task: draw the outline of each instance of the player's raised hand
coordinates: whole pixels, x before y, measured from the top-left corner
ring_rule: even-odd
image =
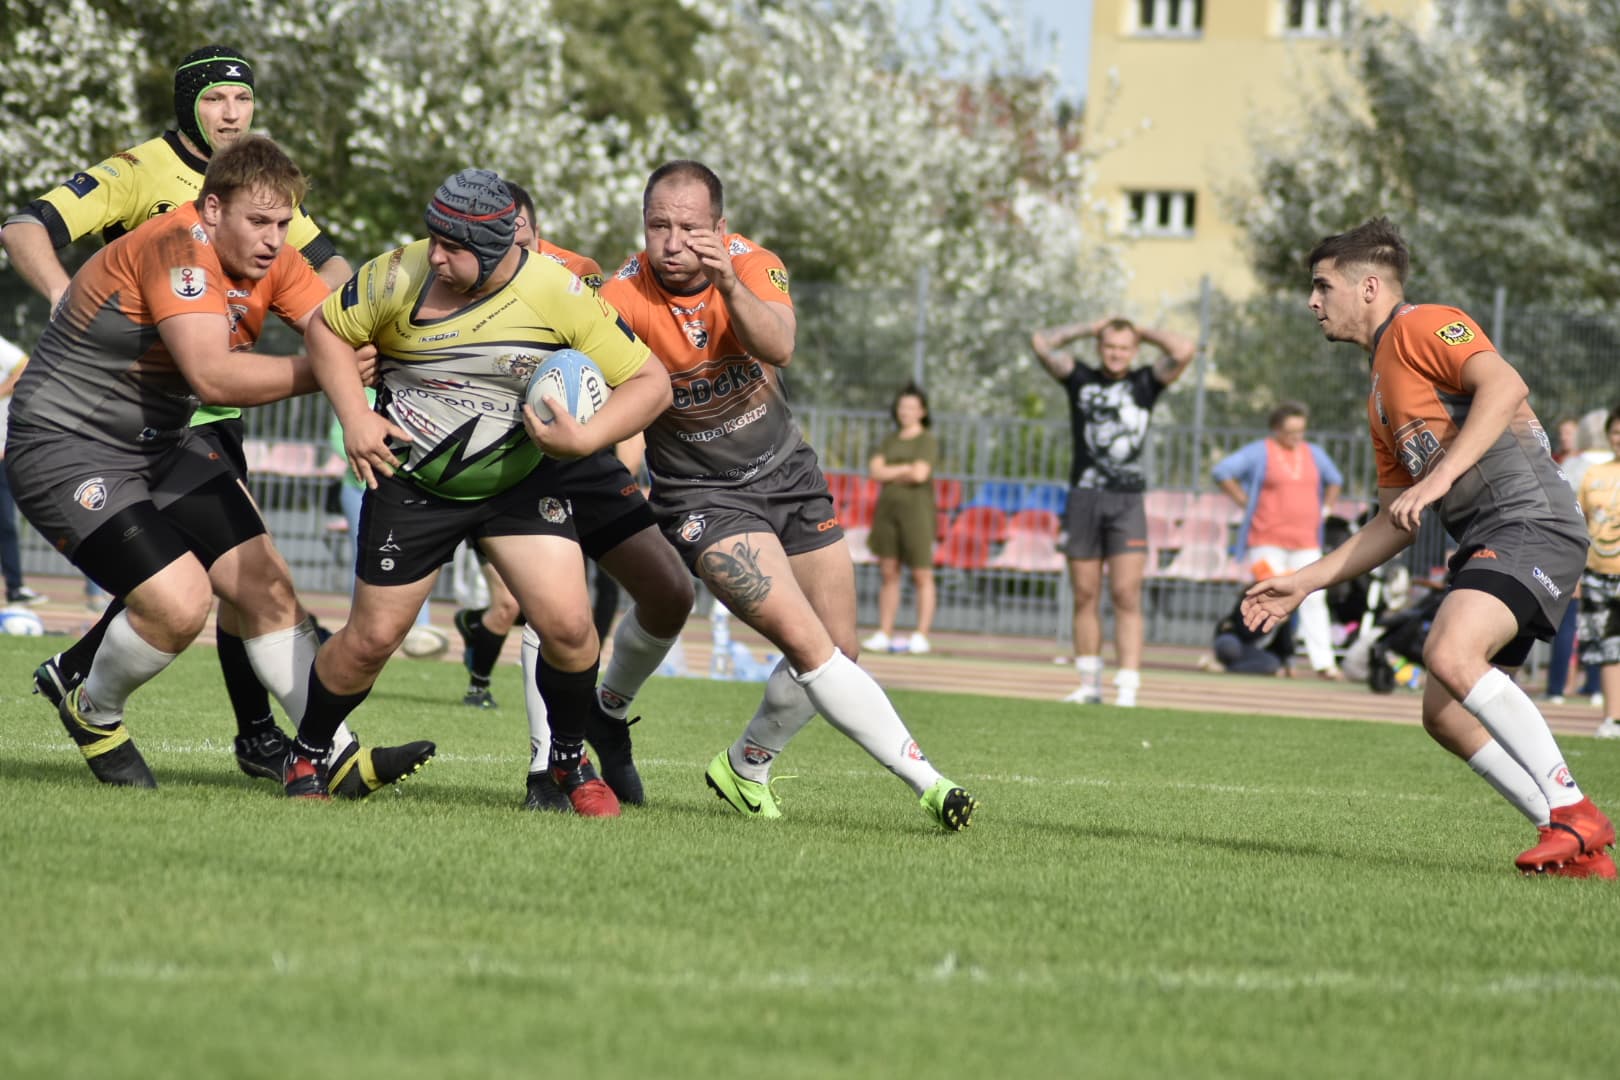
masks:
[[[1285,574],[1271,577],[1256,583],[1247,590],[1241,602],[1240,608],[1245,627],[1251,631],[1266,632],[1288,617],[1300,604],[1308,593],[1301,588],[1296,574]]]
[[[399,462],[389,447],[390,440],[410,442],[412,437],[380,413],[367,412],[343,428],[345,452],[351,467],[368,488],[374,489],[378,486],[377,475],[392,476]]]
[[[698,258],[707,279],[723,293],[729,293],[738,281],[724,234],[712,229],[693,229],[687,235],[687,246]]]

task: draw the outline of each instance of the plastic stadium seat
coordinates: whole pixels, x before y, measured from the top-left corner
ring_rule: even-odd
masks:
[[[988,566],[992,546],[1006,537],[1006,516],[997,508],[990,506],[970,506],[962,511],[952,522],[943,541],[936,548],[935,565],[964,570],[978,570]]]
[[[853,562],[857,564],[870,564],[878,561],[869,548],[868,541],[870,530],[868,526],[849,527],[845,526],[844,531]]]
[[[934,477],[934,487],[936,510],[949,514],[958,509],[961,505],[963,493],[963,484],[959,479]]]
[[[965,508],[994,507],[1006,515],[1019,510],[1023,495],[1023,485],[1013,481],[986,481],[979,484],[973,495],[965,505]]]
[[[1007,522],[1005,547],[987,564],[993,568],[1036,573],[1061,572],[1066,564],[1066,557],[1057,549],[1057,540],[1060,530],[1060,520],[1055,512],[1043,509],[1026,509],[1015,513]]]
[[[1186,512],[1187,518],[1206,518],[1228,523],[1241,521],[1243,511],[1225,492],[1204,492],[1194,495]]]
[[[1156,516],[1168,520],[1175,521],[1185,516],[1189,499],[1188,493],[1182,491],[1150,489],[1144,494],[1144,503],[1147,514],[1151,518]]]
[[[1223,544],[1197,543],[1190,542],[1180,550],[1158,576],[1202,581],[1239,580],[1241,575],[1234,576],[1235,567]]]
[[[1006,529],[1009,539],[1018,532],[1030,532],[1055,538],[1061,530],[1061,520],[1058,514],[1050,509],[1028,508],[1015,513],[1006,521]]]
[[[1068,488],[1064,485],[1047,483],[1027,484],[1022,493],[1018,510],[1035,509],[1045,510],[1061,516],[1065,510],[1068,496]]]

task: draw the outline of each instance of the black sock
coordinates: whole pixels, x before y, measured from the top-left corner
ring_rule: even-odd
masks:
[[[600,641],[606,641],[617,612],[620,596],[620,585],[605,571],[598,565],[595,570],[594,583],[595,592],[592,609],[593,621]]]
[[[486,676],[480,676],[475,673],[471,673],[469,679],[469,689],[481,691],[489,688],[491,679]]]
[[[551,666],[542,653],[537,664],[536,679],[541,697],[546,706],[553,739],[553,761],[558,742],[578,744],[584,737],[585,726],[594,702],[599,666],[594,662],[587,669],[577,672],[563,672]]]
[[[468,620],[469,646],[471,651],[470,672],[475,679],[482,678],[486,685],[503,648],[507,635],[493,633],[482,622],[482,612],[477,612]]]
[[[299,724],[294,746],[299,753],[319,761],[329,753],[336,730],[370,693],[370,685],[355,694],[342,695],[332,692],[321,682],[316,667],[312,662],[309,680],[309,689],[305,713]]]
[[[82,681],[87,674],[112,619],[126,608],[123,599],[114,597],[97,621],[75,644],[63,651],[60,667],[72,682]]]
[[[243,639],[216,628],[218,660],[240,734],[249,735],[271,717],[269,694],[260,683],[248,657]]]

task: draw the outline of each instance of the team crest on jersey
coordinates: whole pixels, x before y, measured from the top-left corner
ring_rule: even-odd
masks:
[[[194,224],[191,228],[190,232],[193,240],[200,244],[207,245],[209,241],[207,233],[200,224]]]
[[[171,286],[175,294],[184,300],[194,300],[204,295],[206,288],[206,273],[201,267],[171,267]]]
[[[1448,345],[1453,346],[1470,343],[1476,339],[1472,330],[1463,321],[1455,321],[1442,327],[1435,331],[1436,336]]]
[[[541,361],[539,356],[527,353],[512,353],[499,356],[495,362],[496,373],[522,380],[526,383],[532,376]]]
[[[70,190],[74,192],[77,197],[83,198],[99,186],[99,181],[85,172],[79,172],[70,177],[65,186]]]
[[[604,281],[600,273],[586,275],[581,279],[586,286],[593,290],[599,289]]]
[[[694,347],[700,350],[705,349],[709,341],[709,334],[702,320],[693,320],[683,324],[684,331]]]
[[[787,270],[777,267],[771,267],[767,272],[770,281],[782,294],[787,294],[789,290],[789,280]]]
[[[741,239],[734,237],[729,243],[728,248],[728,252],[731,256],[736,257],[750,253],[753,249]]]
[[[107,493],[104,478],[97,477],[83,482],[76,488],[73,496],[76,503],[85,509],[92,512],[101,510],[106,503]]]
[[[695,542],[702,536],[706,529],[706,522],[703,514],[690,515],[681,525],[677,533],[680,539],[689,543]]]
[[[176,209],[176,203],[165,201],[159,201],[150,208],[148,218],[155,218]],[[193,235],[196,236],[196,231],[200,231],[195,225]],[[206,242],[206,234],[204,233],[204,242]]]
[[[545,496],[539,501],[538,512],[542,519],[551,524],[561,524],[567,520],[567,510],[561,500],[551,496]]]
[[[620,269],[615,276],[618,279],[629,279],[639,275],[641,268],[638,257],[631,257]]]

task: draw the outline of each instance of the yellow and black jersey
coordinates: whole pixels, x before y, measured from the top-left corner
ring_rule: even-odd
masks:
[[[429,241],[421,240],[370,261],[322,305],[323,319],[339,337],[355,346],[376,345],[381,386],[376,405],[413,439],[394,450],[406,460],[401,473],[435,495],[453,499],[484,499],[505,491],[531,473],[543,456],[523,426],[521,409],[531,375],[551,352],[571,348],[587,354],[613,387],[633,376],[650,357],[650,350],[598,294],[557,261],[525,252],[516,274],[505,286],[446,317],[426,320],[417,315],[434,277],[428,262]]]

